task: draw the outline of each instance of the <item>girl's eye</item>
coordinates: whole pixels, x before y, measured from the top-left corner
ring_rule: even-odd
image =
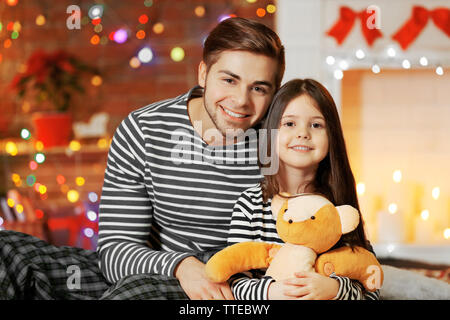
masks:
[[[293,127],[295,125],[294,122],[290,121],[286,122],[282,125],[288,127]]]
[[[322,124],[318,123],[312,123],[311,127],[316,129],[323,128]]]

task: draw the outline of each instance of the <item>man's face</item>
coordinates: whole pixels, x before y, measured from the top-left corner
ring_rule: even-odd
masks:
[[[220,55],[215,63],[211,65],[207,73],[206,63],[202,62],[199,67],[199,85],[204,88],[204,105],[207,112],[213,123],[223,136],[227,135],[227,130],[234,130],[241,129],[245,131],[258,123],[265,114],[275,92],[275,77],[277,69],[277,64],[276,60],[263,55],[242,51],[223,51]]]

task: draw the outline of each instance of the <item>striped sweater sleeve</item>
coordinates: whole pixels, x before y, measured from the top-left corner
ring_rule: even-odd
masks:
[[[350,279],[347,277],[338,276],[333,273],[330,277],[337,280],[340,284],[338,293],[334,299],[335,300],[380,300],[380,295],[379,290],[372,292],[366,291],[360,282]]]
[[[173,276],[176,265],[190,254],[186,253],[157,251],[150,248],[147,244],[152,224],[152,216],[153,210],[146,185],[145,176],[145,143],[144,136],[135,117],[132,112],[128,117],[124,119],[116,130],[109,150],[99,211],[99,237],[97,250],[100,258],[99,265],[104,276],[109,282],[114,283],[127,275],[147,273]]]
[[[237,274],[231,277],[230,281],[230,285],[235,298],[238,300],[268,300],[268,289],[270,284],[276,280],[268,276],[262,277],[262,273],[257,270],[251,270],[251,271]],[[245,191],[237,201],[234,207],[230,227],[228,241],[228,246],[236,243],[255,240],[255,235],[251,234],[253,229],[252,224],[253,211],[255,207],[251,197]]]

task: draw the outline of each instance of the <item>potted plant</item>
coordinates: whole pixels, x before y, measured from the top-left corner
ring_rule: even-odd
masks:
[[[52,53],[47,53],[42,50],[36,50],[29,58],[26,63],[25,71],[16,75],[12,81],[11,86],[17,93],[19,100],[24,101],[35,101],[33,109],[39,111],[33,113],[32,119],[35,131],[36,139],[43,142],[45,148],[49,148],[55,146],[63,146],[69,143],[72,132],[72,116],[69,111],[72,107],[72,102],[74,94],[81,94],[85,92],[82,83],[83,76],[90,74],[98,74],[96,68],[89,66],[74,56],[63,50],[58,50]]]

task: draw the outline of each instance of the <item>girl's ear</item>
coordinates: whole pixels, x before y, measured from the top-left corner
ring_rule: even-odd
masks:
[[[201,61],[198,68],[198,82],[199,86],[205,88],[206,82],[207,67],[205,62],[203,61]]]
[[[358,210],[348,205],[337,206],[336,208],[339,214],[341,222],[342,230],[342,234],[346,234],[356,229],[359,223],[360,217],[359,219],[359,214]]]

